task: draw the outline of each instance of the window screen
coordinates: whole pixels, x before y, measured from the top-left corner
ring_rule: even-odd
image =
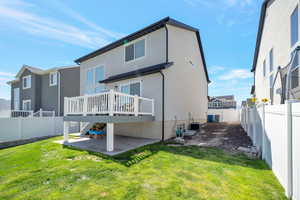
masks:
[[[273,62],[274,64],[273,59],[274,59],[273,56],[273,50],[272,48],[269,54],[269,58],[270,60],[269,65],[270,63],[269,69],[271,73],[273,70]]]
[[[125,59],[126,63],[128,61],[130,61],[134,59],[134,44],[130,45],[125,48]]]
[[[139,58],[145,56],[145,40],[141,40],[135,43],[135,58]]]

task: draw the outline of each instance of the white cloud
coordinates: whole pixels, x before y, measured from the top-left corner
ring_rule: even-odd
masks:
[[[65,23],[53,18],[48,17],[44,17],[33,13],[32,11],[28,11],[28,8],[35,6],[24,1],[20,0],[0,0],[0,21],[5,22],[11,26],[15,29],[26,32],[28,34],[35,35],[64,42],[70,44],[90,48],[98,48],[108,43],[113,39],[118,37],[122,34],[115,33],[111,31],[105,29],[85,19],[75,12],[71,10],[67,10],[71,16],[88,27],[88,29],[81,28]]]
[[[13,77],[15,76],[15,74],[8,72],[0,72],[0,76],[4,76]]]
[[[219,80],[225,80],[242,79],[247,79],[252,77],[252,73],[250,71],[243,69],[234,69],[236,70],[231,70],[231,71],[223,75],[218,77]]]
[[[216,16],[216,20],[218,24],[223,25],[229,27],[231,27],[237,24],[245,24],[252,20],[253,10],[256,10],[256,7],[254,5],[253,0],[182,0],[186,3],[191,6],[195,7],[200,6],[204,6],[208,8],[212,9],[217,12]]]
[[[212,74],[221,72],[225,70],[225,67],[221,66],[213,66],[208,68],[209,73],[211,73]]]

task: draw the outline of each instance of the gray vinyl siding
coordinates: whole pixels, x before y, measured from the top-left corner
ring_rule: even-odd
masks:
[[[64,97],[69,97],[80,96],[80,71],[79,67],[75,67],[77,68],[73,68],[63,69],[59,70],[60,74],[60,83],[61,87],[60,92],[60,105],[61,109],[60,110],[60,114],[62,117],[64,110]]]
[[[36,111],[36,92],[37,92],[35,88],[37,75],[36,75],[32,73],[28,70],[26,69],[23,73],[20,78],[20,109],[23,110],[23,100],[31,100],[31,106],[32,110]],[[31,88],[25,89],[23,89],[23,83],[22,83],[24,75],[25,76],[29,76],[27,75],[31,75]]]
[[[14,89],[19,87],[20,91],[20,110],[24,109],[23,108],[23,100],[31,100],[31,105],[34,112],[38,111],[40,109],[47,111],[55,111],[56,115],[63,115],[64,107],[64,97],[72,97],[80,95],[80,71],[79,67],[73,68],[59,69],[60,75],[60,79],[58,75],[57,85],[53,86],[50,86],[49,81],[49,73],[44,75],[38,75],[33,73],[26,69],[20,77],[19,81],[15,82],[11,84],[11,108],[14,109]],[[24,91],[22,83],[23,77],[31,74],[31,88],[25,89]],[[61,86],[60,95],[60,110],[59,107],[58,97],[59,89],[59,78],[60,80],[60,88]]]
[[[49,74],[46,74],[41,76],[41,104],[40,108],[41,108],[46,111],[55,111],[56,115],[58,114],[58,84],[54,86],[50,86],[49,78]]]

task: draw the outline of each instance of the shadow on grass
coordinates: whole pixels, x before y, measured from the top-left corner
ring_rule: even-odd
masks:
[[[104,159],[110,160],[118,163],[123,165],[127,167],[137,164],[142,161],[160,152],[165,152],[184,156],[188,156],[196,159],[222,163],[229,165],[235,165],[250,168],[262,170],[269,170],[269,168],[264,161],[251,159],[246,156],[242,154],[238,154],[232,155],[223,151],[223,150],[215,148],[211,148],[194,146],[168,146],[167,144],[161,143],[152,144],[148,145],[114,156],[110,156],[99,153],[89,151],[76,148],[77,147],[64,146],[64,148],[81,151],[83,152],[87,152],[92,155],[98,156]]]

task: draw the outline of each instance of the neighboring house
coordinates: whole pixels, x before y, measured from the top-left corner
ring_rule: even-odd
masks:
[[[2,99],[0,99],[0,111],[5,111],[10,110],[11,105],[10,100]]]
[[[237,105],[237,102],[235,100],[234,95],[230,95],[226,96],[221,96],[211,97],[208,103],[208,109],[236,109]]]
[[[277,104],[284,103],[286,90],[286,76],[288,67],[291,66],[291,72],[290,76],[291,78],[289,94],[292,98],[296,99],[300,97],[299,74],[299,53],[297,53],[293,62],[291,60],[293,53],[299,44],[299,0],[265,0],[262,6],[258,33],[252,71],[254,74],[254,85],[251,92],[253,96],[254,96],[260,101],[265,98],[269,99],[271,104]]]
[[[106,114],[106,106],[99,106],[101,101],[107,97],[105,92],[101,98],[100,94],[109,90],[113,90],[125,94],[141,96],[153,101],[153,111],[147,113],[153,116],[152,120],[147,120],[140,123],[135,122],[134,116],[125,119],[127,123],[119,123],[125,120],[118,115],[120,114],[131,114],[135,108],[131,109],[131,106],[137,106],[131,101],[129,96],[126,104],[129,108],[128,113],[121,110],[126,106],[118,96],[113,97],[108,99],[115,101],[114,110],[121,108],[120,112],[108,111],[111,116],[107,122],[111,124],[108,133],[108,140],[114,129],[115,134],[164,140],[175,136],[175,128],[178,123],[184,123],[188,124],[192,119],[196,122],[202,123],[206,122],[206,118],[208,105],[208,86],[209,80],[202,46],[198,29],[192,27],[167,17],[145,28],[127,36],[102,48],[80,58],[74,61],[80,65],[80,95],[85,95],[98,94],[99,99],[90,106],[89,100],[86,107],[88,111],[83,113],[84,115],[95,114]],[[65,121],[94,121],[108,119],[99,117],[78,117],[65,117]],[[143,119],[143,112],[137,111],[138,116],[136,121]],[[76,104],[76,98],[69,99],[69,103]],[[72,116],[72,111],[68,110],[67,115]],[[142,107],[141,101],[136,105]],[[81,113],[76,111],[74,114]],[[86,98],[93,98],[89,96]]]
[[[64,97],[69,97],[80,96],[79,87],[80,73],[79,66],[58,67],[47,70],[44,70],[30,66],[24,65],[20,70],[16,76],[16,79],[7,83],[11,85],[11,109],[18,111],[31,111],[35,112],[41,109],[45,111],[55,111],[55,115],[61,116],[63,115],[64,107]]]

